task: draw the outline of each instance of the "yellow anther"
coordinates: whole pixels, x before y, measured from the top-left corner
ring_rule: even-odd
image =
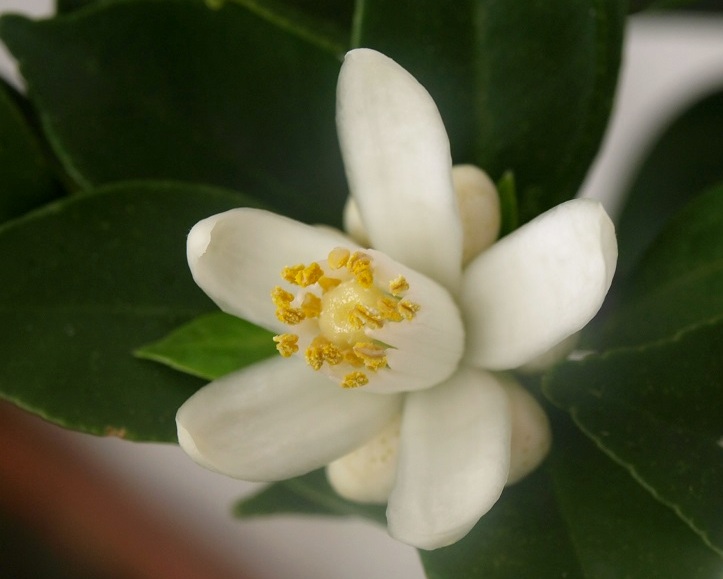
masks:
[[[370,264],[362,262],[357,262],[354,268],[353,272],[355,276],[357,282],[364,288],[370,288],[372,285],[374,280],[373,277],[373,271]]]
[[[352,348],[346,348],[342,350],[343,363],[344,362],[354,367],[360,367],[364,365],[364,361],[354,352]]]
[[[399,302],[395,299],[386,297],[382,297],[378,302],[378,307],[382,317],[386,320],[394,322],[401,322],[404,318],[397,308]]]
[[[318,280],[318,284],[322,289],[323,293],[325,293],[336,287],[342,283],[340,279],[323,276]]]
[[[375,371],[380,368],[387,366],[387,359],[385,353],[386,349],[370,342],[358,342],[353,346],[353,351],[363,362],[366,368]]]
[[[295,280],[296,284],[302,287],[308,287],[308,286],[316,283],[323,275],[323,271],[317,262],[312,262],[309,266],[302,269],[301,271],[297,272]]]
[[[344,388],[348,389],[357,388],[365,385],[369,382],[368,378],[364,373],[359,371],[356,371],[346,375],[341,385]]]
[[[414,318],[416,314],[422,307],[418,305],[403,298],[398,304],[398,311],[406,320],[410,320]]]
[[[362,304],[357,304],[349,314],[349,324],[355,329],[361,329],[364,325],[372,329],[377,329],[383,327],[384,319],[380,314],[367,307]]]
[[[350,256],[350,252],[348,249],[337,247],[332,250],[328,255],[328,262],[329,266],[333,269],[339,269],[345,266]]]
[[[273,337],[273,340],[276,344],[276,348],[283,357],[289,357],[299,350],[298,343],[298,336],[294,334],[282,334]]]
[[[343,376],[341,387],[356,388],[366,385],[378,370],[388,367],[387,345],[374,341],[367,331],[382,328],[385,323],[398,323],[414,319],[422,306],[403,297],[410,287],[404,276],[399,275],[388,284],[388,291],[374,284],[374,259],[365,252],[336,247],[329,252],[324,266],[327,272],[340,269],[338,277],[327,276],[319,263],[301,264],[285,267],[280,276],[288,282],[303,288],[318,284],[318,289],[302,290],[290,292],[277,285],[272,289],[271,298],[276,307],[276,317],[285,324],[296,325],[307,319],[296,334],[280,334],[273,338],[277,349],[283,357],[289,357],[300,351],[299,341],[308,345],[303,354],[309,366],[318,371],[326,364],[330,366],[344,365],[334,375]]]
[[[331,365],[337,365],[343,360],[343,356],[340,350],[326,339],[322,337],[316,337],[307,349],[305,355],[307,362],[314,370],[319,370],[325,362]]]
[[[389,289],[392,294],[397,297],[401,296],[405,292],[409,289],[409,285],[406,279],[401,275],[389,282]]]
[[[300,308],[306,318],[314,318],[318,317],[321,312],[322,307],[320,298],[315,295],[311,293],[307,293],[304,297]]]
[[[305,316],[301,309],[288,306],[282,306],[277,308],[276,312],[276,316],[280,321],[289,325],[294,325],[298,324],[305,319]]]
[[[297,265],[284,267],[281,273],[281,277],[286,281],[294,285],[298,285],[297,279],[297,275],[302,272],[306,268],[302,263]]]
[[[288,306],[293,301],[294,297],[291,293],[286,291],[277,285],[271,292],[271,297],[274,304],[279,308]]]
[[[346,266],[349,272],[356,273],[371,266],[372,261],[370,257],[365,252],[357,251],[350,255],[347,261]]]
[[[370,288],[373,283],[373,277],[372,260],[368,255],[362,252],[354,252],[348,259],[346,265],[348,270],[353,273],[358,283],[364,288]]]

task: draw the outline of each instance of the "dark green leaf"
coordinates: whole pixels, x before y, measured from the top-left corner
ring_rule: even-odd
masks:
[[[348,49],[351,30],[351,23],[354,3],[350,0],[319,1],[313,2],[306,0],[205,0],[209,6],[221,7],[228,2],[240,5],[270,21],[280,28],[313,44],[340,56]]]
[[[685,10],[711,12],[718,12],[723,11],[723,0],[633,0],[631,4],[631,11],[636,11],[644,9],[655,10],[662,10],[680,8]]]
[[[15,15],[0,19],[0,33],[21,64],[21,70],[50,139],[68,171],[80,184],[93,185],[138,178],[173,179],[218,185],[244,191],[279,211],[304,220],[337,223],[347,193],[335,134],[334,101],[339,62],[336,55],[280,29],[275,23],[233,3],[215,11],[196,1],[136,1],[101,3],[49,21],[36,22]]]
[[[499,194],[501,218],[500,231],[499,236],[502,237],[516,229],[519,224],[519,213],[516,186],[514,175],[511,171],[506,171],[502,176],[496,185]]]
[[[628,468],[633,475],[660,500],[672,508],[710,545],[723,554],[723,495],[720,491],[723,478],[723,422],[723,398],[721,391],[723,368],[723,321],[694,329],[675,338],[644,347],[625,349],[562,364],[547,377],[545,389],[551,399],[569,412],[579,427],[616,460]]]
[[[483,577],[498,579],[518,579],[524,577],[543,579],[565,577],[569,579],[584,578],[575,555],[574,545],[570,540],[565,523],[558,515],[555,496],[547,475],[542,469],[520,483],[506,489],[491,511],[486,514],[468,536],[451,546],[437,550],[419,552],[429,579],[472,579]]]
[[[619,295],[620,303],[608,322],[603,339],[606,344],[615,346],[639,344],[668,337],[689,326],[723,315],[723,184],[694,199],[686,208],[670,221],[638,265],[634,273]]]
[[[202,384],[198,380],[133,356],[131,351],[215,307],[194,284],[185,260],[185,238],[192,225],[203,217],[247,203],[243,196],[225,191],[189,185],[138,182],[110,186],[90,195],[79,196],[54,204],[0,228],[0,249],[6,282],[0,286],[0,396],[52,421],[71,428],[97,434],[112,433],[135,439],[175,441],[175,409]]]
[[[212,380],[263,359],[276,354],[272,333],[246,321],[221,312],[215,312],[203,316],[177,329],[157,342],[147,345],[135,351],[136,356],[165,364],[173,368],[208,380]]]
[[[550,472],[560,512],[571,536],[585,577],[591,579],[718,579],[723,571],[723,560],[705,546],[675,514],[658,502],[629,476],[624,470],[609,460],[589,441],[569,427],[565,432],[555,432],[557,443],[550,458]],[[538,577],[537,573],[531,572],[522,576]]]
[[[446,0],[360,0],[353,43],[381,50],[402,64],[428,89],[438,105],[450,136],[454,162],[470,162],[481,166],[497,181],[506,170],[513,171],[516,179],[521,223],[575,194],[597,150],[608,119],[617,77],[626,4],[623,0],[556,0],[541,2],[511,2],[507,0],[463,0],[454,3],[454,10]]]
[[[348,501],[336,494],[328,483],[323,468],[300,477],[273,484],[255,495],[240,501],[234,506],[234,515],[243,518],[279,514],[310,514],[336,516],[360,516],[386,525],[385,507],[376,505],[365,505]]]
[[[55,180],[38,141],[8,88],[0,83],[0,223],[19,216],[61,195],[61,188]]]
[[[78,9],[83,8],[91,4],[99,2],[101,0],[56,0],[56,12],[60,14],[64,13],[71,12]]]
[[[616,277],[621,280],[629,276],[646,250],[672,217],[699,193],[723,181],[723,160],[720,153],[720,136],[723,132],[723,92],[718,92],[704,98],[671,123],[663,132],[647,155],[634,181],[625,197],[625,205],[620,217],[617,228],[620,252]]]

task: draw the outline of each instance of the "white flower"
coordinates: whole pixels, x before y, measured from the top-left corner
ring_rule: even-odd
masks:
[[[265,211],[240,208],[200,221],[188,236],[188,260],[196,282],[224,310],[276,332],[280,357],[264,361],[215,381],[191,397],[177,413],[179,443],[195,461],[213,470],[245,480],[272,481],[300,475],[327,464],[330,481],[345,496],[359,500],[386,501],[390,534],[407,543],[427,550],[447,545],[463,537],[498,498],[505,484],[521,478],[543,459],[550,441],[545,416],[532,397],[508,377],[491,371],[511,370],[536,359],[582,328],[598,310],[608,290],[615,267],[617,252],[613,226],[599,203],[576,199],[554,208],[479,253],[490,240],[487,231],[476,231],[469,215],[476,203],[484,214],[487,201],[474,200],[476,190],[484,198],[491,185],[477,168],[455,168],[454,180],[462,203],[462,218],[456,195],[447,135],[433,100],[415,79],[386,56],[362,48],[347,55],[338,84],[337,123],[346,172],[356,207],[350,206],[350,223],[358,210],[357,231],[367,235],[373,249],[364,249],[335,230],[309,226]]]

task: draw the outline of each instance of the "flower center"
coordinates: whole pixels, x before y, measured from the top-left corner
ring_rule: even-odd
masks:
[[[271,292],[278,319],[288,325],[298,327],[298,332],[281,334],[274,337],[278,351],[286,358],[303,351],[307,364],[315,370],[323,370],[347,389],[366,385],[369,381],[369,375],[388,368],[387,351],[390,346],[374,338],[369,334],[389,323],[411,322],[421,307],[403,298],[410,285],[402,275],[390,280],[377,279],[372,256],[359,251],[353,253],[344,248],[334,248],[325,261],[286,267],[281,272],[282,279],[299,288],[295,294],[277,286]]]

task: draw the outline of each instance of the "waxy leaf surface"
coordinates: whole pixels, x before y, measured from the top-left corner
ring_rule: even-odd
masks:
[[[336,138],[334,111],[336,77],[340,66],[338,55],[280,28],[275,22],[232,2],[217,10],[189,0],[133,1],[101,3],[50,20],[37,22],[11,14],[0,19],[0,35],[17,59],[48,137],[69,174],[84,188],[121,180],[140,179],[170,179],[221,186],[243,191],[285,214],[307,221],[338,223],[347,192]]]
[[[202,316],[175,330],[160,340],[142,347],[135,351],[136,356],[165,364],[176,369],[208,380],[212,380],[260,360],[277,354],[272,337],[272,333],[239,318],[220,312],[216,312]]]
[[[240,194],[186,185],[141,182],[109,186],[90,195],[77,196],[48,206],[0,229],[0,246],[6,282],[0,286],[0,396],[63,426],[96,434],[113,434],[140,440],[176,441],[174,412],[203,383],[196,378],[188,377],[152,362],[134,358],[132,352],[203,313],[216,309],[192,280],[185,258],[185,238],[190,227],[205,216],[248,203]]]
[[[692,527],[709,546],[723,555],[723,495],[720,490],[723,476],[723,398],[720,385],[723,368],[723,320],[692,329],[673,338],[638,348],[621,349],[562,364],[547,377],[546,392],[554,402],[569,412],[578,426],[613,458],[628,469],[637,480]]]

